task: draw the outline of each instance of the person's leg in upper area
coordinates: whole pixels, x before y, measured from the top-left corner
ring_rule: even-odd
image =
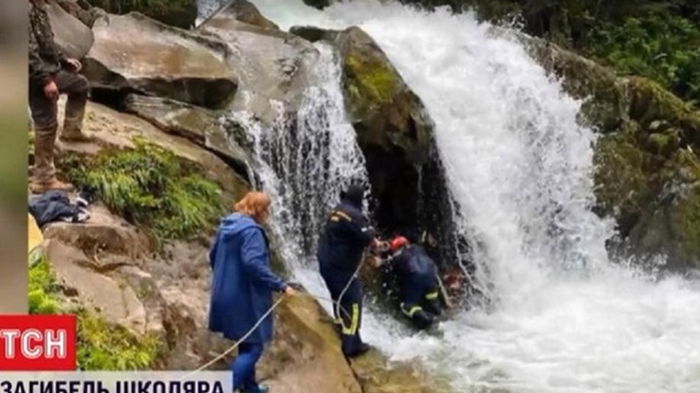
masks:
[[[35,193],[42,193],[51,189],[63,190],[67,191],[72,189],[71,185],[57,180],[54,159],[54,148],[58,126],[57,119],[57,104],[56,100],[47,98],[42,87],[30,86],[29,93],[29,104],[34,127],[35,137],[34,144],[34,160],[32,180],[30,184],[31,191]]]
[[[60,92],[68,96],[65,109],[65,116],[63,129],[60,136],[61,140],[69,142],[84,142],[92,140],[83,131],[83,123],[87,101],[89,93],[89,81],[83,76],[76,73],[64,71],[60,71],[57,76],[56,82]]]
[[[239,344],[238,351],[238,355],[234,360],[231,367],[233,374],[233,386],[234,390],[240,390],[243,392],[258,393],[258,385],[255,379],[255,368],[258,361],[262,355],[264,347],[261,343],[244,343]]]

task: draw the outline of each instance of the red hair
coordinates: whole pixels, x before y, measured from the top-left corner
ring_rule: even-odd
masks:
[[[234,205],[234,209],[239,212],[253,217],[257,221],[264,221],[267,217],[267,216],[271,202],[269,198],[265,193],[257,191],[250,191],[243,198]]]

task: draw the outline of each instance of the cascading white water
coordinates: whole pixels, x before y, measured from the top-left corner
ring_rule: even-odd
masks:
[[[515,40],[490,32],[490,25],[477,23],[472,15],[451,15],[444,10],[428,13],[393,4],[359,1],[335,5],[322,12],[304,6],[300,0],[254,0],[262,13],[285,28],[298,23],[337,28],[357,24],[372,35],[423,101],[436,124],[436,137],[451,189],[466,221],[459,223],[474,246],[473,254],[479,281],[494,302],[490,309],[476,308],[440,325],[441,337],[393,331],[372,317],[364,329],[364,337],[397,359],[419,358],[436,373],[447,377],[459,392],[700,392],[700,288],[699,283],[673,277],[658,281],[609,261],[604,245],[612,233],[610,224],[590,213],[593,198],[591,181],[593,132],[576,124],[579,103],[563,94],[558,82],[548,77]]]
[[[270,195],[272,200],[270,226],[279,242],[282,257],[297,279],[313,294],[327,296],[324,285],[315,271],[316,264],[315,253],[316,245],[327,215],[332,207],[338,203],[340,191],[352,181],[368,183],[364,158],[357,144],[354,129],[346,118],[342,91],[340,87],[340,69],[331,47],[318,43],[319,56],[314,74],[314,79],[304,93],[297,115],[291,119],[286,116],[287,111],[282,102],[274,102],[272,106],[278,115],[271,126],[266,126],[247,112],[234,112],[230,114],[236,124],[242,125],[253,142],[253,169],[261,184],[256,185]]]

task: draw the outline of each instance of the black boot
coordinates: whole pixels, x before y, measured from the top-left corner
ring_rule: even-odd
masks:
[[[433,323],[435,319],[433,315],[422,310],[415,312],[411,318],[411,320],[416,328],[423,330],[429,328]]]

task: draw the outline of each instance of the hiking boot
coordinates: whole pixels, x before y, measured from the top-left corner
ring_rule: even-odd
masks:
[[[32,181],[29,186],[31,192],[35,194],[41,194],[47,191],[52,190],[68,191],[73,191],[74,187],[69,183],[65,183],[58,180],[54,178],[54,179],[46,182],[42,182]]]
[[[346,357],[351,358],[359,357],[369,351],[372,347],[369,345],[365,343],[361,343],[353,352],[347,353],[345,355]]]
[[[255,387],[250,389],[246,389],[241,392],[243,393],[267,393],[269,392],[269,388],[267,385],[263,384],[259,384]]]
[[[84,143],[95,142],[95,137],[88,135],[81,131],[69,133],[62,132],[59,137],[62,142],[71,143]]]

